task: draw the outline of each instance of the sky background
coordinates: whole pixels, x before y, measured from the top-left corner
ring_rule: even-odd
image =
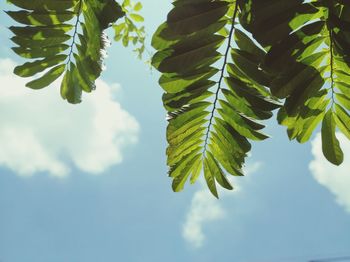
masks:
[[[83,96],[83,104],[73,106],[60,99],[58,83],[36,93],[24,87],[26,80],[12,75],[13,66],[23,62],[11,52],[8,27],[12,23],[2,11],[0,17],[0,245],[0,262],[64,262],[129,261],[133,262],[218,261],[253,262],[302,261],[327,257],[350,256],[350,143],[343,136],[339,136],[345,153],[345,163],[340,167],[331,166],[322,157],[319,134],[314,135],[311,143],[300,145],[294,142],[289,142],[284,128],[276,125],[276,120],[269,121],[266,132],[273,137],[263,143],[255,143],[246,167],[247,176],[233,179],[236,189],[232,192],[221,191],[221,200],[214,199],[202,183],[186,187],[182,193],[173,193],[167,173],[165,154],[165,113],[161,101],[162,89],[157,85],[158,73],[143,62],[136,59],[132,51],[114,43],[108,51],[107,68],[97,85],[97,91]],[[145,0],[143,13],[149,41],[158,24],[163,22],[170,7],[170,0]],[[7,10],[6,2],[1,1],[1,10]]]

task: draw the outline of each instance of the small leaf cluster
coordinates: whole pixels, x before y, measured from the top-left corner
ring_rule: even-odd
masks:
[[[142,8],[142,3],[138,2],[134,3],[129,0],[124,0],[122,4],[122,8],[125,13],[124,19],[117,23],[112,26],[115,32],[114,41],[121,41],[124,46],[127,47],[132,43],[135,47],[134,52],[136,52],[139,59],[142,59],[142,56],[145,50],[145,27],[141,25],[140,27],[137,23],[143,22],[144,18],[139,14]]]

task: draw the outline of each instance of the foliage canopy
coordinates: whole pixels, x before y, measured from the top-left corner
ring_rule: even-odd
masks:
[[[208,186],[213,195],[218,197],[216,184],[228,189],[233,189],[226,175],[243,176],[242,168],[248,153],[251,149],[251,141],[259,141],[269,138],[263,131],[263,121],[272,117],[274,110],[278,110],[277,117],[278,123],[286,127],[289,139],[294,139],[301,143],[308,141],[316,128],[321,125],[323,154],[329,162],[339,166],[343,161],[343,153],[336,135],[337,129],[350,139],[350,2],[343,0],[175,0],[165,22],[159,26],[152,39],[152,46],[156,51],[152,59],[152,66],[162,73],[158,84],[164,89],[163,104],[168,113],[168,126],[166,132],[168,147],[166,151],[169,176],[173,178],[173,191],[181,191],[188,179],[193,184],[203,172]],[[36,79],[27,83],[28,88],[38,89],[46,87],[62,75],[61,96],[72,104],[81,102],[82,91],[91,92],[95,87],[94,83],[103,68],[103,60],[108,40],[103,30],[113,25],[116,41],[121,40],[124,46],[133,44],[140,58],[145,49],[145,29],[137,24],[144,19],[139,13],[143,5],[139,2],[135,3],[125,0],[120,4],[114,0],[7,0],[20,9],[6,13],[22,25],[9,27],[14,35],[11,40],[17,45],[12,48],[14,52],[30,61],[15,68],[14,73],[25,78],[39,74]]]

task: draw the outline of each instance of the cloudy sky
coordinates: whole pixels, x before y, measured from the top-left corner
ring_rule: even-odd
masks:
[[[0,262],[67,262],[126,261],[136,262],[189,261],[224,261],[247,262],[302,261],[326,257],[350,256],[350,144],[344,136],[339,135],[345,154],[345,163],[337,168],[324,161],[321,152],[320,135],[315,135],[312,142],[302,145],[288,141],[284,129],[271,120],[267,132],[273,137],[269,141],[255,145],[246,168],[247,177],[233,179],[237,189],[231,193],[221,192],[221,199],[217,200],[210,196],[203,183],[187,187],[183,193],[173,193],[166,173],[165,158],[165,114],[161,102],[162,91],[157,84],[158,74],[147,65],[135,58],[131,51],[113,43],[107,61],[107,69],[97,84],[97,90],[92,94],[84,96],[83,103],[77,106],[69,105],[59,97],[58,83],[38,92],[25,89],[24,80],[12,75],[12,68],[22,61],[11,52],[10,32],[6,29],[12,22],[1,11],[0,18],[0,253]],[[170,7],[168,0],[144,0],[144,14],[149,37],[164,19]],[[0,5],[2,10],[8,9],[3,0]]]

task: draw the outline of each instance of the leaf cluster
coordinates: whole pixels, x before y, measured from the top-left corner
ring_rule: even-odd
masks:
[[[152,65],[162,73],[158,83],[164,89],[163,102],[168,114],[167,140],[169,145],[167,149],[169,176],[173,178],[173,190],[178,191],[182,190],[187,180],[194,183],[202,171],[209,188],[214,196],[218,196],[216,183],[227,189],[233,188],[226,176],[227,173],[237,177],[243,175],[242,168],[253,141],[265,140],[268,136],[261,132],[264,127],[262,122],[272,116],[272,111],[278,108],[277,119],[280,124],[287,127],[287,133],[290,139],[295,139],[301,143],[307,142],[321,122],[323,153],[332,164],[339,165],[343,160],[343,154],[336,136],[336,130],[340,130],[350,139],[350,81],[349,60],[350,56],[350,4],[346,1],[337,0],[332,1],[272,0],[178,0],[173,2],[173,8],[168,14],[166,22],[159,27],[153,38],[152,45],[157,51],[153,58]]]
[[[350,139],[350,118],[349,113],[350,107],[349,82],[350,70],[349,66],[350,44],[350,5],[345,1],[322,1],[309,2],[297,1],[271,1],[263,6],[259,1],[248,1],[241,5],[245,13],[242,17],[242,24],[252,33],[254,38],[268,50],[262,68],[273,76],[273,80],[270,85],[270,89],[273,95],[284,100],[284,106],[278,111],[278,122],[282,125],[287,127],[287,132],[290,139],[295,139],[301,143],[308,141],[317,126],[322,123],[321,132],[322,136],[323,152],[328,161],[339,166],[343,161],[343,153],[335,134],[337,128]],[[269,26],[264,21],[269,21]],[[265,32],[264,36],[261,32]]]
[[[173,180],[172,186],[174,191],[181,191],[188,180],[194,184],[202,173],[213,196],[218,197],[217,185],[230,190],[234,189],[226,175],[242,176],[245,162],[253,142],[267,139],[268,135],[263,132],[265,121],[273,116],[273,111],[277,110],[277,122],[286,127],[289,139],[304,143],[308,141],[317,128],[321,128],[323,153],[327,160],[336,165],[340,165],[344,158],[341,146],[336,136],[338,130],[350,139],[350,2],[341,0],[175,0],[165,22],[161,24],[153,36],[152,45],[156,51],[151,63],[161,74],[158,84],[165,90],[162,99],[168,114],[168,123],[166,134],[168,145],[166,152],[169,175]],[[116,41],[121,41],[126,46],[133,44],[140,58],[145,49],[145,28],[138,24],[144,20],[139,13],[143,5],[139,2],[135,3],[126,0],[120,5],[114,0],[7,0],[20,10],[6,12],[20,25],[9,27],[14,35],[11,40],[17,45],[11,49],[16,53],[29,61],[15,68],[15,74],[24,77],[40,76],[26,84],[30,88],[39,89],[49,85],[62,75],[61,95],[71,103],[80,103],[82,91],[89,92],[95,88],[94,82],[100,75],[108,39],[103,31],[113,24]]]
[[[142,56],[145,50],[145,28],[143,25],[139,26],[138,23],[144,22],[144,18],[139,13],[142,8],[142,3],[138,2],[134,3],[129,0],[124,0],[122,4],[122,8],[125,14],[124,19],[117,22],[113,27],[115,34],[114,41],[121,41],[124,47],[128,47],[131,43],[135,47],[134,52],[136,52],[139,59],[142,59]]]
[[[16,45],[12,48],[15,53],[29,61],[15,68],[14,73],[22,77],[31,77],[37,75],[40,76],[25,85],[33,89],[40,89],[49,85],[64,73],[61,85],[61,97],[72,103],[80,103],[82,91],[89,92],[95,88],[95,81],[100,75],[103,68],[103,60],[106,54],[105,48],[110,43],[104,32],[111,24],[124,15],[121,6],[113,0],[37,0],[33,1],[21,0],[7,0],[21,10],[10,11],[6,13],[21,25],[9,27],[14,35],[11,39]]]

